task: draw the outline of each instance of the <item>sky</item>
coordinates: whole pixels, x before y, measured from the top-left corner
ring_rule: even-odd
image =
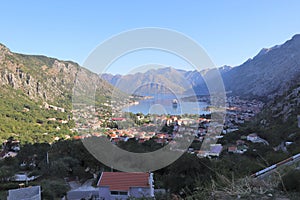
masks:
[[[93,50],[104,41],[119,33],[133,29],[147,27],[155,27],[171,29],[186,35],[194,40],[204,49],[216,66],[228,65],[237,66],[254,56],[263,48],[283,43],[294,35],[300,32],[300,1],[296,0],[214,0],[207,1],[201,0],[191,0],[183,1],[171,0],[161,1],[157,0],[99,1],[59,0],[23,1],[11,0],[1,2],[0,23],[0,42],[8,47],[11,51],[20,53],[44,55],[64,60],[72,60],[82,65]],[[191,67],[185,61],[171,54],[160,52],[145,51],[122,57],[117,61],[106,71],[114,74],[118,73],[124,74],[138,66],[149,63],[157,63],[178,68],[184,68]],[[90,70],[99,73],[97,66],[92,66]]]

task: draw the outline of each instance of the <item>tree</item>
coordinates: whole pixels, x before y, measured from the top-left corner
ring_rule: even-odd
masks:
[[[41,182],[41,186],[43,191],[42,196],[43,196],[42,199],[55,199],[60,198],[66,195],[66,194],[69,189],[69,188],[65,183],[63,180],[57,179],[53,179],[55,180],[44,180]]]
[[[0,182],[4,182],[10,177],[14,175],[15,170],[8,166],[4,166],[0,167]]]
[[[294,170],[292,171],[291,171],[284,176],[283,175],[282,181],[283,179],[283,186],[281,184],[281,188],[283,188],[284,185],[284,187],[287,191],[300,192],[300,170]]]
[[[200,180],[204,182],[210,180],[210,176],[211,172],[208,168],[210,165],[210,161],[206,159],[199,159],[197,156],[186,153],[185,153],[176,161],[169,166],[167,168],[163,175],[163,181],[165,188],[169,189],[171,191],[170,192],[179,194],[182,190],[182,189],[186,188],[193,189],[195,184],[197,180]]]

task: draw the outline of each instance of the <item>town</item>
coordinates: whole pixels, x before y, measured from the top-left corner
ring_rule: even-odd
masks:
[[[221,124],[211,123],[211,114],[198,116],[193,114],[188,114],[180,116],[164,115],[145,115],[141,113],[134,114],[132,113],[123,113],[123,116],[112,117],[112,115],[118,115],[120,112],[108,103],[104,104],[114,112],[103,112],[103,107],[101,107],[101,112],[91,106],[73,110],[73,114],[76,122],[78,122],[73,130],[74,131],[82,133],[80,136],[75,136],[76,139],[82,139],[86,137],[97,136],[95,137],[106,136],[115,144],[133,139],[141,143],[152,139],[157,143],[164,145],[168,144],[179,134],[183,132],[179,127],[184,127],[185,132],[192,132],[195,142],[200,142],[197,149],[189,148],[189,153],[196,154],[201,157],[219,156],[222,150],[224,150],[221,144],[212,144],[210,151],[200,151],[201,143],[207,136],[207,130],[209,126],[222,126],[223,130],[215,136],[218,140],[228,133],[238,131],[239,124],[243,124],[249,120],[262,110],[264,104],[260,101],[256,100],[243,100],[238,97],[228,97],[227,99],[226,116],[224,125]],[[241,144],[246,143],[242,140],[239,140],[237,146],[231,146],[227,148],[229,152],[241,153],[247,151],[245,144],[241,150]],[[249,141],[264,142],[267,144],[267,141],[260,139],[260,141],[255,133],[250,133],[245,139]],[[84,124],[80,120],[85,119]],[[236,150],[238,145],[240,150]]]
[[[64,120],[53,118],[47,119],[50,121],[57,121],[62,124],[66,124],[71,120],[75,120],[75,127],[70,130],[74,133],[79,133],[72,136],[66,135],[61,139],[68,140],[74,139],[77,140],[93,137],[106,137],[114,144],[118,146],[129,141],[134,141],[140,145],[150,140],[162,147],[167,145],[171,145],[173,150],[182,151],[176,144],[177,139],[187,134],[193,138],[188,149],[183,150],[200,157],[217,158],[225,151],[238,154],[242,154],[248,150],[247,142],[260,142],[268,144],[266,140],[260,138],[254,133],[250,133],[243,138],[236,141],[236,145],[228,144],[212,143],[208,149],[201,149],[201,145],[203,141],[211,136],[208,132],[208,128],[211,126],[217,127],[222,126],[223,130],[212,137],[217,141],[225,135],[239,130],[239,125],[243,124],[260,112],[264,104],[257,100],[248,101],[235,97],[228,97],[227,102],[225,124],[213,123],[210,114],[204,115],[186,114],[181,116],[163,115],[145,115],[141,113],[122,113],[120,110],[124,105],[115,106],[108,101],[97,107],[81,105],[75,106],[72,111],[73,119]],[[1,155],[1,159],[17,156],[21,146],[19,141],[11,137],[3,142]],[[92,191],[93,197],[99,197],[99,189],[92,187],[90,183],[85,186],[73,186],[67,195],[67,199],[72,199],[71,196],[83,196]],[[33,181],[40,176],[28,176],[28,173],[21,172],[16,174],[7,180],[23,183]],[[143,191],[143,196],[153,197],[154,193],[153,180],[149,182],[147,174],[141,175],[145,177],[144,183],[139,183],[150,190],[141,189]],[[128,196],[129,193],[134,194],[134,192],[126,189],[127,192],[110,191],[112,196],[120,198]],[[61,112],[65,112],[65,109],[44,103],[44,109],[52,109]],[[35,195],[40,195],[41,191],[40,187],[35,187],[31,188],[22,188],[16,190],[32,190]],[[123,173],[119,172],[119,176],[128,177],[129,180],[134,176],[140,176],[137,174]],[[25,166],[29,164],[33,167],[36,165],[34,160],[30,161],[25,161],[20,165]],[[18,191],[11,190],[9,196],[17,195]],[[57,141],[62,138],[53,137],[53,141]],[[100,196],[103,194],[103,190],[100,186]],[[142,193],[137,193],[134,197],[139,197]],[[129,104],[138,104],[135,100]],[[106,176],[115,176],[113,173]],[[99,180],[98,186],[101,185],[101,180]],[[72,181],[69,181],[69,185],[72,186]]]

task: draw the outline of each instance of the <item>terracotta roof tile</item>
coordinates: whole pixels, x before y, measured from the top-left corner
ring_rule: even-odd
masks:
[[[113,191],[128,191],[130,187],[150,187],[148,181],[149,177],[149,173],[143,173],[137,172],[137,173],[117,172],[103,172],[98,183],[99,188],[100,187],[105,186],[109,186],[110,190]]]

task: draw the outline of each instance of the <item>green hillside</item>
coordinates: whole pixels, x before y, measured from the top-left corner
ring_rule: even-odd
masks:
[[[19,140],[23,143],[48,142],[53,142],[54,137],[65,138],[65,135],[73,135],[69,129],[74,126],[74,122],[72,120],[65,124],[60,123],[59,120],[67,120],[70,114],[70,110],[63,112],[52,110],[48,110],[43,107],[42,101],[34,101],[29,99],[22,91],[18,90],[13,90],[8,86],[2,86],[0,93],[0,111],[0,122],[1,120],[0,129],[0,140],[2,141],[6,139],[11,136]],[[51,118],[55,118],[55,121],[50,121]]]
[[[69,61],[61,61],[57,59],[44,56],[24,55],[11,52],[8,48],[0,43],[0,83],[1,87],[0,94],[0,142],[12,136],[23,143],[52,142],[59,139],[65,139],[71,137],[75,134],[70,129],[74,127],[75,123],[72,119],[72,98],[75,81],[82,83],[97,84],[96,98],[97,96],[96,104],[109,101],[113,91],[116,100],[121,99],[125,102],[124,95],[107,82],[99,78],[97,74],[93,73],[86,69],[81,67],[76,63]],[[78,84],[76,89],[81,90],[82,84]]]

